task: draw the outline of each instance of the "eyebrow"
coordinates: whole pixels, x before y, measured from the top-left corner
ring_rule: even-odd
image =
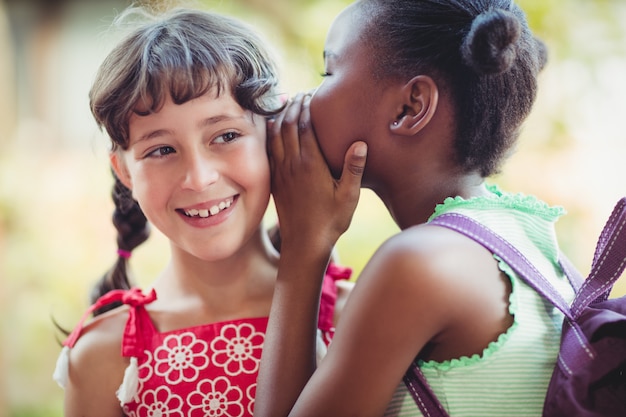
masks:
[[[206,118],[202,120],[198,124],[199,128],[205,127],[225,121],[229,121],[241,119],[245,118],[242,116],[232,116],[223,114],[225,115],[219,115]],[[163,135],[171,134],[171,130],[165,129],[160,129],[151,131],[143,135],[137,139],[136,143],[156,138]]]
[[[200,127],[205,127],[225,121],[231,121],[235,120],[244,119],[244,117],[242,116],[234,116],[223,114],[203,119],[198,125]]]
[[[158,130],[152,131],[145,134],[138,138],[136,142],[134,143],[139,143],[143,141],[149,140],[166,134],[170,132],[169,130],[164,129],[160,129]]]

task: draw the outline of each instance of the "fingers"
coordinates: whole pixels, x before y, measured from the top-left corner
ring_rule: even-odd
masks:
[[[302,109],[302,105],[304,97],[303,93],[298,93],[290,103],[283,113],[283,117],[280,128],[285,155],[292,155],[296,156],[300,155],[300,139],[299,135],[300,125],[300,114]]]
[[[272,120],[268,120],[267,125],[267,148],[271,165],[274,164],[274,161],[282,161],[284,158],[284,148],[280,134],[280,128],[284,114],[284,109],[282,112],[275,116]]]
[[[298,131],[300,139],[301,155],[303,156],[317,156],[322,153],[313,130],[310,113],[310,107],[311,95],[305,95],[302,102],[300,117],[298,123]]]
[[[317,241],[335,241],[348,227],[359,199],[361,182],[366,161],[367,145],[362,141],[353,143],[346,153],[340,180],[334,179],[319,146],[311,121],[309,95],[298,94],[277,117],[275,121],[268,124],[268,135],[271,169],[271,188],[281,225],[281,234],[284,242]]]
[[[338,192],[344,196],[348,200],[358,200],[362,178],[366,162],[367,152],[367,143],[358,141],[352,144],[345,155],[343,168],[341,177],[338,184]]]
[[[310,121],[307,111],[306,120],[301,117],[304,99],[310,99],[309,96],[299,92],[287,105],[283,111],[273,120],[268,122],[267,138],[268,142],[267,148],[271,159],[282,162],[287,157],[300,156],[300,134],[306,130],[310,130]]]

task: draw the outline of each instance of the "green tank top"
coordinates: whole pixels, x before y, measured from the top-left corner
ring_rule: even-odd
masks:
[[[498,259],[500,268],[511,280],[512,290],[509,300],[509,310],[514,319],[512,326],[495,341],[489,344],[482,354],[458,358],[443,362],[421,361],[419,365],[437,397],[450,416],[498,417],[507,416],[540,416],[548,384],[554,368],[559,347],[563,315],[518,277],[505,263]],[[559,207],[552,207],[532,196],[505,193],[495,186],[489,186],[490,196],[465,200],[459,197],[446,199],[443,204],[437,206],[431,219],[443,213],[451,212],[462,213],[484,224],[501,235],[521,251],[564,296],[567,301],[573,300],[574,293],[567,278],[563,275],[558,265],[559,251],[553,224],[565,211]],[[410,417],[422,415],[402,382],[398,387],[385,413],[387,417]]]

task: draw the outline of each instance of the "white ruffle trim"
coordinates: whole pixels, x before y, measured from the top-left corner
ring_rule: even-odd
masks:
[[[57,359],[56,365],[53,374],[53,379],[61,388],[65,389],[68,383],[69,375],[69,357],[70,347],[64,346]]]
[[[327,348],[326,344],[323,339],[323,335],[321,330],[317,328],[316,347],[316,362],[318,367],[327,352]]]
[[[137,358],[131,356],[129,365],[125,371],[123,381],[116,393],[116,395],[121,404],[124,405],[131,401],[137,394],[138,390],[139,383],[138,368],[138,363]]]

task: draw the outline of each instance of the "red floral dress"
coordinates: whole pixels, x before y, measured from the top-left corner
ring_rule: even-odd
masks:
[[[256,389],[256,382],[268,318],[249,318],[209,324],[161,333],[156,329],[145,307],[156,299],[156,293],[143,294],[138,288],[127,291],[112,291],[100,299],[90,308],[85,317],[94,309],[115,301],[121,301],[130,307],[122,345],[122,355],[132,359],[117,394],[126,415],[133,417],[235,417],[252,416]],[[324,347],[331,341],[334,330],[332,319],[337,293],[335,280],[349,278],[352,270],[330,264],[324,282],[320,307],[319,328]],[[66,355],[74,345],[82,328],[82,320],[64,343]],[[59,365],[54,377],[63,386],[63,373],[67,373],[66,365]]]

